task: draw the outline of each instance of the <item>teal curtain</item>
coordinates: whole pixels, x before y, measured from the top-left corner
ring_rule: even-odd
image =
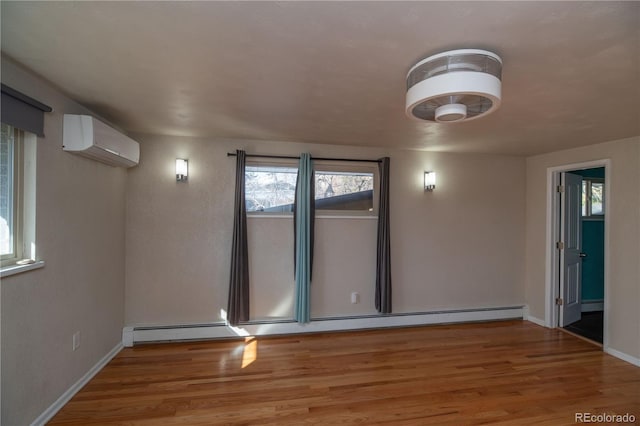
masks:
[[[294,319],[300,323],[310,323],[310,292],[313,236],[313,218],[314,192],[313,183],[314,177],[312,160],[310,154],[303,153],[300,157],[297,181],[296,186],[294,227],[295,225],[295,296]]]

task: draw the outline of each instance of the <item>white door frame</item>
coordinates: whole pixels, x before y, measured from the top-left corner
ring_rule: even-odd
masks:
[[[547,169],[547,207],[546,230],[546,267],[545,290],[545,326],[551,328],[559,327],[559,312],[555,301],[559,296],[559,252],[556,248],[556,242],[560,240],[559,214],[560,198],[556,188],[560,183],[561,173],[576,170],[605,167],[605,186],[604,201],[605,209],[604,221],[605,233],[604,244],[605,248],[604,259],[604,320],[603,349],[608,349],[608,327],[610,279],[610,224],[612,200],[611,187],[611,159],[603,159],[586,162],[551,167]]]

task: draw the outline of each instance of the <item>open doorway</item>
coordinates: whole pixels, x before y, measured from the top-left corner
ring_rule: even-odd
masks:
[[[576,298],[576,314],[572,315],[561,312],[561,325],[567,330],[598,343],[603,344],[604,302],[604,240],[605,236],[604,223],[606,212],[606,206],[604,202],[605,188],[605,167],[600,167],[562,172],[561,181],[565,188],[570,185],[576,185],[580,193],[577,201],[565,191],[565,201],[560,203],[561,215],[561,235],[568,234],[562,230],[571,226],[572,218],[566,217],[578,207],[576,230],[578,234],[578,251],[577,262],[574,267],[579,269],[576,277],[579,281],[575,290]],[[561,272],[569,268],[566,262],[571,262],[570,255],[566,253],[561,258],[566,264],[560,267]],[[562,290],[562,282],[564,277],[566,286],[570,286],[572,277],[568,277],[560,276]],[[579,206],[567,206],[567,204],[577,202]],[[566,303],[571,301],[562,300]]]
[[[546,324],[552,327],[560,327],[607,347],[606,325],[608,312],[606,301],[608,270],[607,244],[608,238],[608,221],[607,208],[609,196],[609,183],[610,165],[608,159],[586,163],[555,167],[548,170],[549,183],[548,212],[548,260],[547,301]]]

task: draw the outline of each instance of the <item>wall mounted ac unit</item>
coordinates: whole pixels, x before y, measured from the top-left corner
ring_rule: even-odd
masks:
[[[84,156],[113,166],[126,167],[131,167],[139,164],[139,143],[91,116],[83,115],[65,114],[63,125],[63,150]]]

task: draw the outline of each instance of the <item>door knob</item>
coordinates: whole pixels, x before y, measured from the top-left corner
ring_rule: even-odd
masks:
[[[588,257],[587,256],[587,254],[582,252],[579,254],[579,257],[584,258]]]

